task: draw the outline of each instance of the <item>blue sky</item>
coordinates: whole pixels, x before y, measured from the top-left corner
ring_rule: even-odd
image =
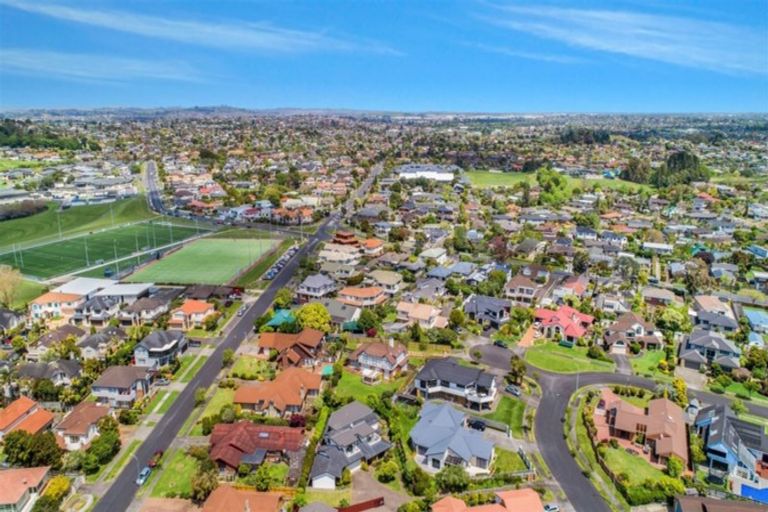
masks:
[[[253,108],[298,107],[422,111],[541,112],[768,112],[768,0],[503,1],[335,0],[269,1],[134,0],[112,1],[0,0],[0,108],[57,107],[230,105]]]

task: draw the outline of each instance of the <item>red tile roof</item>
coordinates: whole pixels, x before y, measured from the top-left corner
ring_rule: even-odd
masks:
[[[302,447],[304,440],[303,429],[279,426],[259,425],[246,421],[230,424],[217,424],[213,429],[210,440],[210,454],[212,459],[233,469],[237,469],[244,455],[249,455],[260,449],[270,452],[297,451]]]

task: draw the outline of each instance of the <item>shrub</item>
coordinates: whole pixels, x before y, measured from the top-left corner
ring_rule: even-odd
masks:
[[[133,410],[127,409],[122,409],[118,415],[118,420],[120,424],[127,425],[133,425],[137,423],[139,416],[138,412]]]

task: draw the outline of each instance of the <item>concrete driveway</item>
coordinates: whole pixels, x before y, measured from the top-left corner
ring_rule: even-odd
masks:
[[[403,492],[397,492],[379,482],[373,475],[372,467],[369,471],[357,470],[352,475],[352,504],[358,503],[380,497],[384,497],[384,506],[375,508],[370,510],[384,512],[382,511],[396,512],[399,506],[413,499]]]

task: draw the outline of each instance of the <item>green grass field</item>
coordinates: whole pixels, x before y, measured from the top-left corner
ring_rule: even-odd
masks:
[[[32,168],[43,167],[47,163],[38,161],[14,160],[10,159],[0,158],[0,172],[2,172],[10,169],[25,168]]]
[[[536,177],[535,173],[512,172],[504,173],[485,171],[466,171],[466,175],[474,187],[480,188],[513,187],[517,184],[527,180],[532,185],[536,183]],[[585,189],[590,188],[594,185],[598,185],[600,188],[631,192],[643,189],[650,190],[649,186],[635,183],[619,179],[609,179],[605,178],[595,179],[581,179],[568,177],[568,186],[571,188],[577,188]]]
[[[197,470],[197,460],[186,454],[185,450],[177,449],[170,457],[162,462],[162,467],[160,470],[160,476],[151,493],[151,497],[165,497],[169,495],[178,496],[189,496],[192,490],[191,481],[193,476]]]
[[[495,458],[493,462],[493,474],[515,473],[528,470],[521,457],[517,453],[499,448],[496,448],[495,453]]]
[[[525,409],[525,403],[521,400],[512,398],[508,396],[503,396],[500,401],[495,411],[491,413],[483,415],[484,418],[504,423],[510,426],[510,431],[514,437],[521,439],[523,436],[523,416]]]
[[[41,295],[48,288],[45,286],[35,281],[27,280],[23,280],[21,284],[17,290],[13,300],[12,308],[18,309],[24,308],[28,302]]]
[[[379,396],[386,391],[394,391],[398,390],[405,380],[405,376],[389,381],[380,381],[374,385],[369,385],[364,383],[359,375],[344,371],[340,380],[335,390],[336,395],[340,398],[345,397],[350,397],[355,399],[364,401],[367,396],[371,395],[375,395]]]
[[[641,486],[647,480],[657,480],[664,476],[664,473],[654,467],[640,456],[627,453],[623,448],[607,448],[605,455],[605,461],[608,467],[616,474],[625,473],[629,478],[628,487]]]
[[[636,375],[645,376],[657,380],[667,382],[671,382],[674,375],[661,372],[658,368],[659,362],[665,358],[665,354],[664,350],[649,350],[638,356],[631,357],[630,361],[633,371]]]
[[[57,214],[57,207],[53,202],[47,211],[24,218],[4,221],[0,222],[0,249],[16,244],[57,239],[59,232],[58,228],[60,222],[62,234],[66,236],[93,231],[123,224],[142,221],[158,216],[149,210],[144,196],[138,196],[134,198],[114,202],[110,204],[88,205],[68,208]]]
[[[197,230],[191,227],[161,224],[147,222],[115,228],[60,241],[53,242],[26,250],[13,251],[0,255],[0,264],[7,264],[20,269],[22,273],[42,278],[48,278],[78,271],[101,260],[110,260],[127,256],[139,251],[147,250],[192,237],[197,234]],[[116,264],[116,267],[123,268],[136,263],[132,260]]]
[[[279,247],[275,250],[269,253],[254,266],[238,278],[237,285],[246,288],[260,287],[267,282],[261,279],[263,275],[277,260],[294,242],[293,238],[288,238],[281,241],[277,240],[274,242],[279,242]]]
[[[202,435],[202,426],[201,422],[202,418],[216,414],[220,411],[223,406],[233,404],[235,390],[228,388],[216,388],[216,391],[201,413],[197,420],[189,431],[189,435],[194,436],[198,436]]]
[[[191,243],[179,250],[140,270],[127,279],[131,282],[150,282],[174,284],[210,284],[221,285],[227,283],[255,262],[276,244],[276,240],[228,239],[215,238],[198,240]]]
[[[271,364],[265,360],[250,356],[240,356],[235,361],[230,372],[231,376],[247,380],[270,380],[270,376],[274,374],[274,370],[270,369]]]
[[[587,348],[575,346],[571,348],[563,347],[553,342],[546,342],[527,349],[525,355],[525,360],[532,365],[545,370],[560,373],[601,372],[614,372],[614,362],[608,362],[591,359],[586,356]]]

